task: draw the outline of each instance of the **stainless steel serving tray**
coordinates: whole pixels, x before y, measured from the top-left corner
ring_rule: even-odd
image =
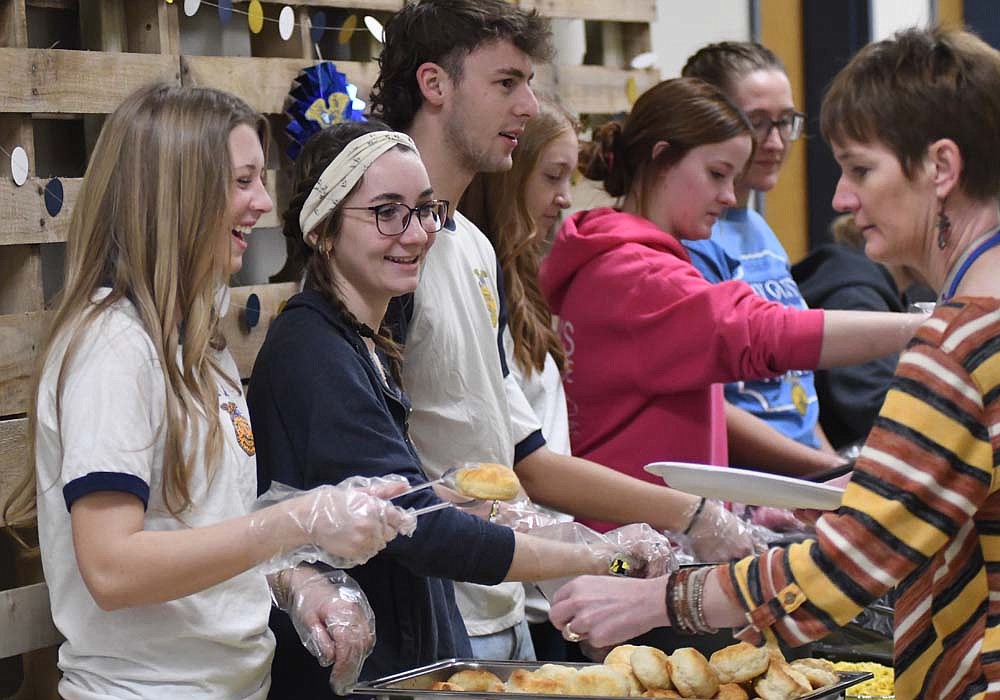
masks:
[[[462,670],[482,670],[491,672],[506,682],[512,672],[517,669],[535,670],[545,662],[490,661],[463,659],[448,659],[356,686],[352,692],[356,694],[389,697],[427,698],[431,697],[470,700],[483,698],[509,700],[526,694],[429,690],[435,682],[446,681],[452,674]],[[838,672],[841,678],[839,683],[821,688],[799,698],[799,700],[818,700],[828,698],[838,698],[844,689],[873,677],[871,672]],[[591,700],[598,696],[546,695],[545,698],[573,700],[584,698]],[[566,662],[559,665],[583,668],[594,664]]]

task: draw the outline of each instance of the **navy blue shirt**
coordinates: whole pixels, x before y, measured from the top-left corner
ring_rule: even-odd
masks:
[[[414,485],[428,481],[407,434],[408,399],[391,378],[384,384],[360,336],[319,292],[307,290],[293,297],[272,324],[255,362],[247,395],[257,447],[258,487],[262,493],[274,480],[301,489],[339,482],[353,475],[373,477],[400,473]],[[501,582],[509,569],[514,551],[514,532],[455,509],[447,509],[420,517],[413,537],[399,536],[369,562],[348,572],[366,593],[375,614],[377,643],[362,671],[361,680],[369,680],[445,658],[472,656],[467,634],[454,599],[452,579],[490,585]],[[271,614],[278,645],[272,672],[272,697],[330,697],[328,674],[303,647],[285,613]],[[402,507],[418,508],[440,502],[431,488],[395,501]]]

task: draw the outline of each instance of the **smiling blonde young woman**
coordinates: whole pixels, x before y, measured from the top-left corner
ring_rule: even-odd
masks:
[[[412,519],[386,501],[359,490],[329,487],[250,514],[255,497],[255,446],[238,372],[219,329],[228,277],[240,268],[248,230],[273,206],[264,186],[266,122],[240,99],[212,89],[153,84],[132,94],[108,117],[95,146],[69,226],[65,281],[43,349],[28,428],[36,470],[3,513],[8,524],[28,521],[36,507],[41,555],[55,623],[66,639],[59,651],[61,697],[93,700],[123,695],[146,698],[263,698],[268,691],[273,639],[266,626],[272,597],[265,576],[253,570],[260,563],[308,544],[353,561],[368,559]],[[337,634],[325,628],[322,596],[298,612],[305,627],[320,623],[313,641],[328,652]],[[345,645],[338,660],[343,665],[351,654]]]

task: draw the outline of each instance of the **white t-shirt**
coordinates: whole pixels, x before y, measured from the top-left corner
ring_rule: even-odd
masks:
[[[414,408],[409,419],[410,434],[427,473],[434,478],[453,466],[472,461],[493,462],[513,466],[515,446],[541,428],[513,373],[504,374],[498,343],[499,323],[499,298],[496,258],[492,246],[476,226],[459,213],[455,214],[455,230],[442,229],[428,254],[416,293],[405,341],[403,379]],[[524,591],[520,583],[503,583],[492,587],[456,582],[456,598],[470,635],[479,636],[502,631],[519,623],[524,618]]]
[[[509,366],[530,406],[540,422],[547,446],[550,450],[558,454],[569,455],[571,451],[566,397],[560,374],[554,358],[547,352],[542,371],[532,368],[531,372],[526,372],[510,351],[508,355]],[[508,330],[504,345],[509,349],[513,347]]]
[[[39,530],[43,565],[55,623],[66,639],[59,651],[60,695],[67,700],[222,698],[262,700],[266,697],[274,642],[268,627],[270,600],[265,578],[252,570],[199,593],[169,602],[108,612],[99,609],[82,580],[75,558],[68,504],[87,493],[123,490],[148,502],[143,524],[146,530],[176,530],[207,525],[248,512],[256,496],[256,466],[245,398],[220,379],[218,393],[220,419],[224,435],[223,459],[208,481],[202,459],[198,459],[190,491],[196,507],[182,514],[183,523],[167,513],[161,493],[163,450],[164,384],[155,350],[131,303],[123,299],[99,315],[83,333],[78,352],[65,372],[59,422],[55,410],[57,373],[66,349],[67,335],[58,340],[46,364],[39,389],[37,451]],[[230,377],[239,376],[228,350],[218,358]]]

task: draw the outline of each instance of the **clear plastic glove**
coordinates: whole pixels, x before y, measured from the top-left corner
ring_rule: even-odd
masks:
[[[568,583],[552,595],[549,616],[552,624],[563,632],[564,637],[583,640],[597,650],[633,639],[656,627],[668,624],[665,597],[667,577],[644,579],[630,579],[611,577],[579,576]]]
[[[798,519],[793,511],[785,509],[763,506],[752,509],[750,519],[751,523],[761,526],[777,533],[801,532],[807,529],[807,525]]]
[[[357,682],[363,664],[372,651],[376,639],[374,614],[364,593],[353,579],[342,571],[321,572],[309,567],[300,567],[284,575],[289,581],[289,590],[285,607],[305,648],[314,656],[322,667],[333,666],[329,684],[337,695],[347,695]]]
[[[607,532],[603,536],[613,547],[616,556],[621,556],[630,569],[621,573],[630,577],[651,578],[662,576],[677,569],[678,565],[669,539],[645,523],[637,523],[623,526]]]
[[[566,521],[540,509],[528,499],[523,498],[513,501],[476,501],[467,505],[458,505],[462,510],[499,525],[505,526],[520,532],[528,532],[539,528],[551,526]]]
[[[687,543],[698,561],[707,562],[726,561],[765,551],[766,545],[755,537],[751,527],[734,514],[725,508],[721,502],[707,499],[697,514],[698,503],[693,504],[685,515],[688,522],[693,522],[687,535],[671,535],[682,542]]]
[[[293,568],[301,562],[322,562],[333,568],[351,568],[364,563],[380,551],[398,534],[410,536],[416,527],[416,518],[408,512],[393,505],[387,499],[408,488],[408,482],[401,475],[383,478],[352,477],[334,486],[323,486],[304,492],[276,482],[256,502],[250,528],[252,535],[262,537],[276,537],[291,544],[260,565],[264,574]]]

